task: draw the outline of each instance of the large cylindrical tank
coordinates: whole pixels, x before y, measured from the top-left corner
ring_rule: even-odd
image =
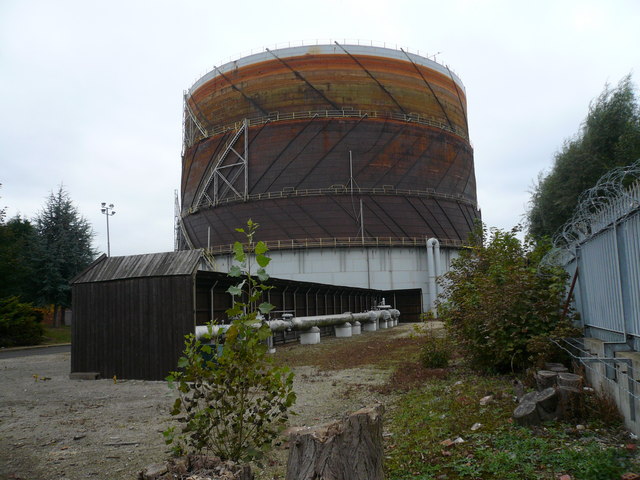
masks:
[[[212,69],[185,92],[184,131],[181,192],[181,223],[187,246],[223,249],[244,237],[234,230],[250,218],[260,224],[259,237],[273,249],[293,249],[301,247],[383,245],[399,246],[424,245],[425,238],[437,237],[443,247],[460,244],[479,216],[472,149],[468,135],[465,88],[459,78],[443,65],[404,50],[337,44],[267,50]]]

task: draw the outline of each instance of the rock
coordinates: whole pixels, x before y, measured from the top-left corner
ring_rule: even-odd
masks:
[[[621,480],[640,480],[640,475],[637,474],[632,472],[629,472],[622,475]]]
[[[583,425],[580,424],[576,425],[576,430],[578,431],[582,431],[586,429],[587,428]]]
[[[168,472],[167,463],[156,463],[148,466],[140,473],[139,478],[142,480],[157,480],[163,475]]]
[[[172,473],[175,473],[182,476],[187,474],[189,470],[189,461],[188,457],[178,457],[170,461],[171,465],[170,469]]]
[[[482,424],[480,423],[474,423],[471,428],[471,431],[476,431],[482,427]]]
[[[572,477],[570,475],[566,474],[559,476],[559,480],[572,480]]]
[[[488,395],[486,396],[481,398],[479,402],[479,403],[481,406],[485,406],[493,402],[494,398],[494,396],[492,395]]]
[[[514,394],[516,398],[516,399],[519,403],[525,393],[524,385],[523,384],[520,380],[516,379],[514,381],[513,379]]]

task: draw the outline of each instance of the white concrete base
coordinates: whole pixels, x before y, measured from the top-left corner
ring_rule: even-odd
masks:
[[[334,328],[335,332],[335,336],[338,338],[342,338],[351,337],[352,335],[352,327],[351,323],[347,322],[341,325],[336,325]]]
[[[386,320],[382,320],[381,318],[380,323],[380,329],[385,329],[389,328],[389,322]]]
[[[368,332],[373,332],[377,330],[377,321],[373,321],[375,322],[370,322],[364,323],[363,328],[362,326],[363,331]]]
[[[317,327],[313,327],[305,332],[300,334],[300,344],[305,345],[311,345],[320,343],[320,329]]]
[[[360,322],[357,321],[353,323],[352,328],[352,335],[360,335],[361,333],[361,326]]]

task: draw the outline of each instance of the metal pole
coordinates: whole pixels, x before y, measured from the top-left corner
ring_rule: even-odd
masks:
[[[109,216],[110,215],[106,214],[107,233],[108,254],[108,257],[110,257],[110,241],[109,222]]]
[[[110,240],[109,221],[109,217],[115,215],[116,212],[113,210],[114,206],[113,204],[106,205],[106,202],[101,202],[101,214],[105,214],[106,218],[107,228],[107,243],[108,249],[107,256],[110,257]]]

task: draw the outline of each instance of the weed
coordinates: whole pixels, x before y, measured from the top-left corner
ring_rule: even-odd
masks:
[[[617,435],[607,429],[595,431],[591,428],[579,433],[563,424],[547,425],[534,430],[518,427],[510,422],[514,405],[511,393],[511,383],[507,377],[485,375],[479,376],[462,368],[451,368],[449,378],[435,378],[403,396],[391,412],[388,429],[393,433],[387,440],[387,476],[390,480],[435,479],[441,476],[451,479],[513,480],[556,479],[562,474],[569,474],[575,480],[615,479],[631,468],[629,454],[618,446],[620,442],[607,437]],[[494,401],[484,406],[478,401],[490,392]],[[472,431],[470,427],[477,422],[483,424],[478,431]],[[461,438],[464,442],[454,443],[456,438]]]

